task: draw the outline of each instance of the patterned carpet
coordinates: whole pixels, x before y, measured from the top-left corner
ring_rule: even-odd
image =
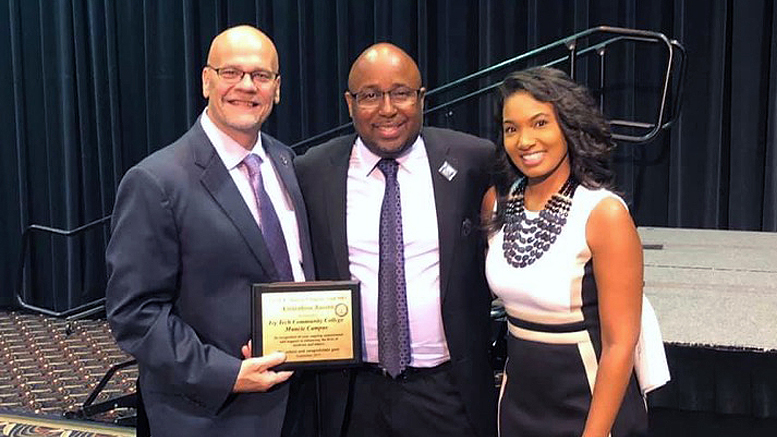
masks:
[[[20,435],[82,436],[98,434],[63,433],[55,430],[47,434],[29,434],[30,426],[14,434],[7,433],[11,421],[4,419],[3,413],[18,413],[27,417],[39,415],[43,417],[83,417],[79,409],[109,368],[131,359],[115,345],[106,320],[81,320],[70,322],[43,316],[11,311],[0,311],[0,429],[4,435]],[[119,396],[132,393],[137,373],[136,366],[131,366],[117,372],[93,402],[95,404],[115,399]],[[134,408],[120,407],[85,418],[98,423],[116,423],[130,419],[135,413]]]

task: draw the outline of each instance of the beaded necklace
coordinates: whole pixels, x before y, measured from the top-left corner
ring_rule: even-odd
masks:
[[[578,184],[570,176],[558,192],[553,194],[536,218],[526,218],[524,199],[524,194],[527,182],[525,177],[518,180],[511,188],[505,211],[504,238],[502,247],[505,259],[512,267],[521,268],[530,265],[542,257],[556,240],[566,222],[572,202],[572,197]]]

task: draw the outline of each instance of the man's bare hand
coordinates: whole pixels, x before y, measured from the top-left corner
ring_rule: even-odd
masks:
[[[290,378],[293,373],[292,371],[274,371],[269,369],[286,361],[286,354],[280,352],[276,352],[260,357],[251,357],[251,344],[249,340],[249,344],[243,346],[241,350],[244,356],[238,376],[233,389],[234,392],[265,392],[275,385],[283,382]]]

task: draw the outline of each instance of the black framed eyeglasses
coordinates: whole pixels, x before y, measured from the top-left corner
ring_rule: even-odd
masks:
[[[385,95],[388,95],[391,103],[396,106],[409,105],[415,103],[419,97],[425,90],[424,88],[414,89],[406,87],[400,87],[387,91],[376,90],[370,89],[357,92],[352,92],[348,89],[347,93],[353,97],[357,106],[368,109],[378,107],[383,100]]]
[[[232,84],[240,82],[246,74],[249,74],[253,83],[257,85],[262,85],[271,82],[281,75],[279,72],[275,72],[264,70],[256,70],[251,72],[247,72],[234,67],[227,67],[217,68],[208,64],[206,67],[215,71],[221,80],[228,84]]]

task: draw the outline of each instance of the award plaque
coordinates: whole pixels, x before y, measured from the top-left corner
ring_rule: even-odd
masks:
[[[320,368],[356,365],[361,363],[361,320],[359,283],[355,281],[311,281],[262,284],[254,284],[252,288],[252,343],[254,356],[262,356],[277,351],[286,352],[287,361],[273,369],[290,370],[306,368]]]

